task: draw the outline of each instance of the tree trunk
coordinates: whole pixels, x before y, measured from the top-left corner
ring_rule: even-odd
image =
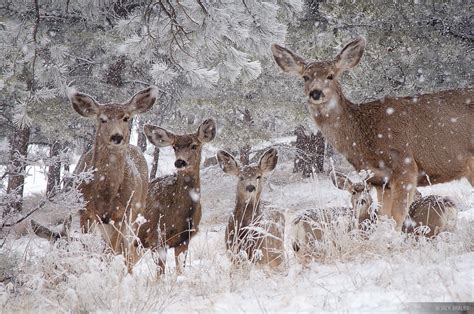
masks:
[[[61,143],[56,142],[51,145],[50,150],[50,165],[48,169],[48,174],[46,191],[46,195],[51,198],[60,188],[60,178],[61,162],[59,157],[61,149]]]
[[[240,148],[239,152],[240,158],[240,162],[242,166],[249,165],[250,161],[250,154],[251,146],[247,144]]]
[[[7,194],[11,194],[15,195],[15,199],[9,208],[2,214],[4,216],[13,210],[18,211],[22,211],[23,199],[23,195],[25,179],[26,164],[24,160],[27,156],[28,143],[30,135],[30,128],[26,127],[22,129],[15,127],[13,132],[10,137],[10,144],[9,169],[9,175],[7,189]]]
[[[296,152],[295,156],[294,163],[293,173],[297,173],[301,172],[303,175],[303,177],[310,177],[313,171],[312,169],[311,146],[311,135],[308,135],[305,127],[301,125],[298,125],[294,132],[297,137],[295,147],[296,145]]]
[[[316,148],[315,151],[316,155],[315,156],[315,169],[317,173],[322,173],[324,169],[324,164],[325,144],[325,140],[321,132],[319,130],[316,135],[314,140]]]
[[[142,152],[146,152],[145,151],[147,147],[147,141],[146,136],[143,131],[144,121],[143,119],[139,118],[138,123],[138,129],[137,133],[138,133],[137,145]]]
[[[155,147],[153,157],[152,168],[150,174],[150,180],[153,180],[157,175],[158,164],[160,152],[160,149],[157,147]]]

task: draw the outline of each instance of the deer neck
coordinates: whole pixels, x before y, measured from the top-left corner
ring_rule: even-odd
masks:
[[[197,166],[196,170],[188,171],[178,171],[176,177],[179,192],[184,193],[186,193],[188,197],[193,197],[191,196],[190,191],[200,194],[200,170]]]
[[[354,165],[362,162],[358,159],[362,156],[364,147],[363,132],[360,127],[359,105],[353,103],[346,99],[339,87],[334,96],[326,103],[318,105],[308,103],[308,108],[315,122],[323,135],[328,141],[338,152],[342,154]]]
[[[260,193],[258,193],[255,198],[251,198],[247,200],[239,195],[237,196],[236,203],[234,211],[234,220],[239,222],[240,226],[247,226],[251,224],[253,220],[261,214],[260,203]]]
[[[94,146],[94,151],[92,161],[93,166],[96,170],[94,175],[95,189],[98,195],[106,201],[111,201],[117,194],[124,179],[125,165],[125,160],[126,148],[116,149],[111,149],[106,146],[100,145],[96,142]]]

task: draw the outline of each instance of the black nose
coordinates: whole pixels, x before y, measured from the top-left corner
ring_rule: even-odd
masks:
[[[117,144],[117,145],[121,143],[123,139],[123,136],[119,134],[116,134],[112,135],[110,139],[113,143]]]
[[[108,224],[110,222],[110,218],[108,214],[106,214],[101,217],[100,218],[102,224]]]
[[[183,159],[179,159],[175,161],[175,167],[178,168],[182,168],[186,166],[187,165],[186,161],[182,160]]]
[[[309,95],[309,96],[315,100],[319,100],[323,94],[321,90],[316,90],[318,89],[311,91]]]
[[[298,243],[297,242],[293,242],[292,246],[294,251],[297,252],[300,250],[300,247]]]
[[[248,185],[246,188],[247,191],[250,192],[254,192],[255,190],[255,186],[253,185]]]

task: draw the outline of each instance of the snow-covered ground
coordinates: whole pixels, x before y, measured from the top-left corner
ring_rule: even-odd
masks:
[[[340,251],[321,262],[314,262],[307,268],[301,267],[292,253],[290,239],[286,239],[288,266],[284,273],[274,273],[267,269],[254,266],[238,270],[231,266],[225,253],[224,236],[225,225],[234,205],[236,179],[223,173],[215,166],[201,170],[203,217],[198,235],[191,241],[188,263],[182,275],[176,276],[172,252],[168,253],[168,273],[156,281],[156,269],[148,253],[136,267],[132,275],[127,274],[121,257],[104,255],[96,246],[97,238],[83,235],[83,243],[74,242],[68,246],[55,245],[31,235],[8,239],[0,254],[3,276],[0,286],[0,303],[5,311],[98,311],[121,312],[163,311],[170,312],[274,312],[278,311],[305,312],[335,311],[339,312],[358,311],[409,311],[412,302],[445,301],[474,301],[474,229],[474,192],[466,180],[420,189],[423,194],[436,194],[450,196],[456,203],[460,211],[457,230],[451,234],[444,234],[432,241],[420,240],[416,241],[396,233],[388,222],[380,224],[368,240],[345,238]],[[290,223],[296,212],[307,208],[349,204],[350,195],[333,187],[326,175],[303,179],[291,172],[292,161],[285,161],[278,164],[264,191],[264,199],[284,209],[287,220],[286,235],[290,235]],[[161,155],[161,174],[172,171],[172,151],[164,150]],[[37,175],[38,186],[44,185]]]

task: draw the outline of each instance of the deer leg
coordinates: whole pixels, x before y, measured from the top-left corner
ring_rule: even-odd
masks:
[[[392,216],[396,222],[396,230],[401,231],[403,224],[405,219],[408,214],[409,207],[413,201],[416,192],[417,176],[417,172],[405,170],[403,174],[397,177],[393,177],[390,182],[392,193]]]
[[[471,185],[472,186],[474,186],[474,157],[472,157],[468,162],[468,171],[467,178]]]
[[[183,243],[177,247],[174,248],[175,256],[176,270],[178,274],[182,274],[183,270],[183,269],[185,266],[188,248],[188,245]],[[179,255],[184,252],[185,252],[184,259],[183,263],[180,263],[179,259]]]
[[[376,188],[378,201],[381,205],[381,207],[379,211],[379,216],[384,216],[391,217],[392,205],[392,194],[391,190],[387,188],[382,186],[383,187],[378,187]]]

